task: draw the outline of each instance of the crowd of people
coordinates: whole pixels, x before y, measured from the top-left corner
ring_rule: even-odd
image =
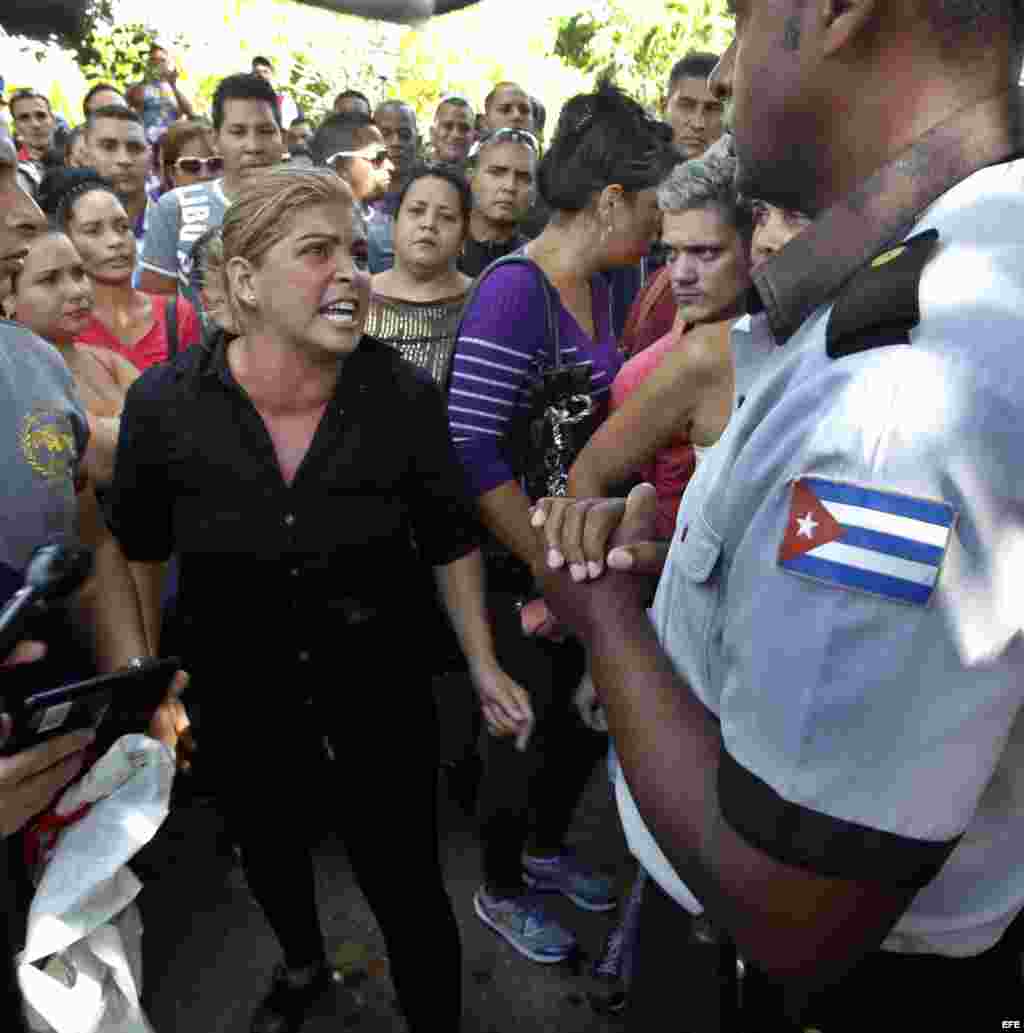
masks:
[[[968,995],[985,1023],[1022,1018],[1024,783],[1019,610],[1012,593],[1021,510],[1016,313],[1024,301],[1020,271],[1020,14],[1009,0],[963,18],[957,0],[891,10],[867,1],[817,8],[737,2],[737,38],[725,54],[682,54],[665,85],[662,109],[651,112],[607,80],[566,102],[549,133],[537,85],[498,81],[480,103],[448,93],[425,128],[407,102],[344,90],[318,125],[276,84],[266,56],[218,83],[208,120],[181,90],[169,50],[154,43],[146,79],[124,91],[99,81],[86,93],[80,127],[58,126],[49,98],[30,88],[12,92],[0,136],[0,342],[9,512],[0,523],[0,597],[16,591],[32,547],[57,535],[78,536],[96,551],[96,571],[77,605],[16,654],[53,683],[156,655],[181,655],[200,749],[192,776],[210,791],[283,957],[251,1019],[253,1033],[295,1032],[332,983],[306,838],[308,784],[326,752],[337,781],[362,786],[337,816],[354,875],[382,930],[400,1009],[411,1031],[461,1028],[463,947],[438,856],[439,679],[461,679],[476,698],[463,755],[444,759],[450,792],[475,815],[483,860],[473,913],[526,960],[565,962],[578,942],[549,906],[551,893],[610,917],[605,947],[588,976],[594,1009],[625,1014],[630,1031],[858,1031],[947,1016]],[[11,843],[86,762],[82,736],[64,736],[0,762],[0,831]],[[567,834],[587,783],[605,763],[635,867],[615,875],[598,870]],[[186,724],[177,676],[154,733],[173,746]],[[252,764],[252,744],[267,736],[265,705],[273,705],[275,764]],[[403,778],[373,778],[384,747],[402,758]],[[904,85],[907,111],[896,113],[880,84]],[[265,799],[292,800],[267,822]]]

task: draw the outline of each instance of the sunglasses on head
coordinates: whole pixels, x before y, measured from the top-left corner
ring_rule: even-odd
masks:
[[[213,156],[208,158],[194,157],[180,157],[173,163],[173,167],[179,172],[191,175],[196,175],[209,173],[216,174],[222,171],[224,167],[224,159],[220,156]]]
[[[507,138],[524,143],[532,149],[535,153],[539,153],[539,143],[535,135],[527,131],[519,128],[509,127],[497,129],[486,140],[494,140]]]
[[[325,164],[329,166],[333,165],[334,161],[339,158],[350,158],[357,157],[367,161],[375,168],[380,169],[389,158],[388,153],[386,149],[382,149],[371,157],[360,151],[341,151],[333,154],[327,158]]]

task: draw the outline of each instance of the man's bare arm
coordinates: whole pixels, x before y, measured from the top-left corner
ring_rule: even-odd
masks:
[[[878,947],[916,893],[918,888],[831,878],[777,861],[739,836],[721,815],[717,772],[724,749],[719,724],[677,672],[660,645],[644,608],[652,586],[647,578],[610,571],[587,584],[576,584],[561,570],[552,570],[541,564],[533,570],[551,608],[587,645],[593,681],[601,698],[627,782],[646,823],[671,864],[715,920],[736,941],[739,951],[771,977],[785,982],[792,990],[811,989],[835,980],[866,953]],[[631,494],[632,523],[627,513],[612,541],[617,546],[650,538],[654,511],[654,490],[648,485]],[[561,541],[558,533],[545,526],[538,539],[538,554]]]

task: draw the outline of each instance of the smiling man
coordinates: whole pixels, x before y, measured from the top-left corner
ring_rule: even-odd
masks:
[[[475,137],[475,120],[472,107],[466,98],[456,95],[449,95],[442,99],[436,111],[430,134],[437,160],[464,167]]]
[[[247,176],[281,162],[284,148],[277,97],[269,81],[251,74],[237,74],[222,80],[215,91],[212,111],[216,150],[224,162],[224,174],[221,179],[193,184],[167,192],[152,209],[144,243],[140,284],[141,290],[172,294],[178,288],[196,305],[200,301],[193,296],[189,280],[192,244],[208,229],[220,225],[227,205]]]
[[[669,553],[650,544],[651,490],[638,490],[628,504],[549,500],[535,519],[551,564],[535,571],[555,613],[584,639],[623,769],[615,790],[630,845],[657,883],[645,899],[635,984],[636,1030],[679,1029],[671,1007],[658,1011],[658,986],[686,978],[685,946],[717,926],[745,957],[744,1007],[773,998],[787,1018],[756,1010],[737,1026],[760,1029],[816,1028],[828,1033],[911,1027],[950,1028],[951,1015],[971,1010],[962,1028],[999,1028],[1020,1015],[1020,960],[1024,937],[1024,656],[1017,591],[1024,534],[1024,357],[1018,344],[1024,299],[1024,196],[1019,188],[1024,135],[1019,9],[1011,0],[884,3],[879,0],[737,0],[737,34],[710,84],[718,100],[734,97],[738,188],[749,197],[815,216],[812,224],[752,272],[777,362],[753,389],[687,487]],[[635,572],[665,564],[650,617],[649,583]]]

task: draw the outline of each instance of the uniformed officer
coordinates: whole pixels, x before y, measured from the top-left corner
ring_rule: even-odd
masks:
[[[648,532],[650,488],[637,489],[629,503],[545,500],[533,518],[550,551],[542,577],[549,605],[585,641],[623,769],[616,796],[631,845],[681,915],[704,912],[736,941],[752,980],[781,988],[791,1022],[824,1030],[987,1029],[1023,1019],[1020,960],[1024,899],[1024,649],[1016,590],[1024,571],[1024,356],[1019,345],[1024,298],[1024,196],[1021,192],[1020,14],[1016,3],[738,0],[736,38],[712,80],[716,91],[733,94],[741,186],[748,195],[816,216],[811,227],[754,273],[756,292],[783,358],[755,385],[688,487],[649,619],[645,579],[616,572],[646,570],[659,554]],[[688,1030],[684,993],[663,1028]],[[753,1017],[746,1029],[784,1028],[782,1019]],[[635,997],[652,953],[641,943]]]
[[[94,641],[96,665],[105,673],[125,665],[134,657],[151,655],[135,586],[123,555],[99,513],[94,490],[82,477],[80,461],[88,439],[87,417],[78,399],[70,373],[57,350],[22,327],[0,318],[0,546],[0,604],[22,586],[24,570],[35,547],[58,538],[79,539],[95,549],[95,575],[78,596],[76,610],[81,626]],[[0,759],[0,906],[7,928],[0,927],[0,950],[8,938],[19,945],[24,934],[23,913],[15,903],[17,879],[6,863],[17,855],[13,840],[4,843],[42,810],[83,767],[87,738],[82,732],[56,737],[40,745]],[[16,152],[6,127],[0,124],[0,286],[20,270],[29,241],[46,225],[36,203],[16,183]],[[154,719],[149,731],[173,748],[188,721],[176,698],[185,686],[185,674],[177,675],[170,697]],[[19,1007],[7,950],[0,965],[0,1029],[20,1028]],[[60,650],[54,649],[47,665],[37,671],[39,684],[59,684],[65,668]],[[45,649],[39,642],[20,646],[12,660],[39,661]],[[0,714],[0,744],[10,736],[10,717]],[[5,671],[0,671],[0,697],[4,694]]]

